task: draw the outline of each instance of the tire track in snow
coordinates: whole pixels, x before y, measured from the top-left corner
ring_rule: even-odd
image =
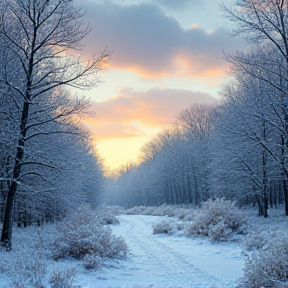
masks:
[[[173,287],[210,287],[212,284],[221,283],[221,279],[215,277],[206,273],[199,268],[195,266],[191,258],[173,249],[173,247],[169,246],[169,240],[165,243],[158,241],[158,236],[152,234],[152,230],[151,221],[146,221],[144,215],[143,217],[139,216],[134,217],[132,216],[121,216],[120,222],[129,225],[126,235],[122,235],[136,257],[138,251],[142,251],[142,263],[147,265],[150,267],[152,274],[153,272],[161,279],[163,279],[163,283],[168,283]],[[138,267],[137,269],[142,269]]]

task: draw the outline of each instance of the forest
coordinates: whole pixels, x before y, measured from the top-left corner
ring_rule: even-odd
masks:
[[[69,268],[53,272],[52,276],[45,269],[37,276],[42,263],[72,257],[83,262],[86,269],[97,269],[108,259],[127,259],[129,248],[122,237],[113,235],[109,224],[120,224],[116,217],[120,214],[141,214],[149,206],[151,216],[166,216],[176,207],[172,217],[187,218],[194,223],[180,223],[190,235],[211,236],[213,241],[229,241],[231,234],[247,234],[240,209],[251,209],[262,219],[267,221],[276,209],[283,216],[288,217],[288,0],[241,0],[231,9],[223,4],[221,8],[234,25],[233,36],[246,38],[250,49],[223,56],[231,65],[231,82],[221,88],[221,99],[213,104],[195,104],[178,114],[173,125],[157,134],[142,147],[138,163],[129,162],[107,176],[107,171],[94,145],[92,136],[81,121],[83,115],[89,114],[89,100],[74,93],[75,89],[85,91],[100,84],[100,75],[107,67],[111,54],[105,48],[86,62],[80,60],[81,42],[91,30],[83,20],[85,10],[74,4],[72,0],[1,0],[0,5],[0,203],[1,251],[5,264],[0,270],[0,274],[14,275],[12,287],[22,288],[31,287],[72,288],[70,281],[76,272]],[[287,284],[287,259],[282,258],[273,250],[281,263],[276,267],[264,267],[260,272],[255,268],[260,263],[249,260],[246,264],[246,276],[250,279],[247,287],[260,287],[272,281]],[[161,233],[168,234],[175,228],[163,221],[154,230],[154,234]],[[15,259],[20,256],[14,252],[23,250],[31,261],[29,270],[25,265],[23,258],[21,266]],[[283,234],[278,247],[286,258],[288,254]],[[267,273],[268,282],[257,282],[263,272]],[[249,267],[258,273],[255,277],[247,271]],[[261,248],[269,243],[266,233]],[[15,250],[12,234],[16,231]],[[248,239],[257,242],[255,234]],[[262,257],[266,265],[271,259]],[[15,271],[23,278],[15,279]],[[275,238],[280,235],[272,231]],[[26,244],[21,246],[21,238]]]

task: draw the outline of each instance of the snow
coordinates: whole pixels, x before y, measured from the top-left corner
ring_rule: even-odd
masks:
[[[236,243],[212,243],[205,239],[194,239],[177,236],[153,235],[153,230],[152,225],[161,219],[163,221],[163,217],[136,215],[119,215],[120,225],[112,226],[113,233],[124,238],[130,249],[130,255],[128,259],[117,263],[113,262],[110,267],[105,267],[101,271],[91,272],[83,272],[78,274],[75,285],[84,288],[153,288],[190,288],[205,287],[225,288],[236,287],[236,282],[238,278],[242,276],[242,270],[244,267],[244,256]]]

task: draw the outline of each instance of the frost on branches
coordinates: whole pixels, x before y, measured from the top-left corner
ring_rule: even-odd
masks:
[[[104,260],[110,258],[122,259],[126,258],[128,251],[127,245],[121,237],[117,237],[111,233],[111,229],[102,225],[99,218],[96,213],[86,206],[81,206],[76,212],[76,213],[68,217],[57,226],[58,236],[54,241],[52,251],[54,259],[72,257],[80,260],[84,260],[86,268],[93,269],[97,269]]]
[[[195,215],[194,221],[187,227],[186,234],[188,236],[194,236],[198,235],[208,237],[214,241],[227,241],[231,239],[234,234],[244,234],[246,229],[247,221],[244,214],[239,208],[235,206],[235,203],[229,200],[222,198],[218,198],[214,200],[210,199],[202,204],[203,205]]]
[[[244,276],[240,280],[245,286],[257,288],[264,287],[288,287],[288,232],[276,231],[272,228],[267,231],[263,231],[259,234],[259,242],[255,240],[255,234],[248,236],[245,244],[249,250],[254,249],[248,257],[245,263]],[[260,242],[263,246],[259,247]],[[254,245],[257,242],[258,246]]]

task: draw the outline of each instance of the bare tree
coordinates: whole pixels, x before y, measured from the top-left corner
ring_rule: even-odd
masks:
[[[37,137],[53,133],[60,133],[61,130],[53,131],[45,130],[47,123],[51,122],[56,123],[66,118],[81,112],[86,107],[86,103],[78,99],[71,100],[68,105],[60,105],[47,116],[40,104],[49,96],[49,100],[57,101],[57,95],[61,94],[60,87],[67,86],[85,89],[92,87],[100,81],[96,74],[103,69],[111,53],[104,51],[87,63],[82,63],[75,55],[77,51],[81,49],[81,41],[89,31],[89,27],[83,25],[82,20],[83,12],[81,8],[76,8],[71,0],[3,0],[0,4],[0,36],[3,42],[4,58],[3,66],[0,77],[1,94],[12,99],[19,112],[18,119],[14,119],[18,126],[18,131],[16,135],[16,148],[13,155],[9,180],[9,185],[6,200],[4,219],[1,239],[1,243],[7,250],[11,249],[13,211],[14,201],[18,186],[24,177],[32,175],[42,177],[34,170],[29,171],[25,170],[25,175],[21,175],[23,168],[32,165],[51,166],[44,161],[31,161],[26,157],[25,148],[29,142]],[[15,66],[20,70],[15,73]],[[52,164],[51,169],[55,168]]]
[[[288,64],[288,42],[287,19],[288,13],[287,0],[239,0],[233,10],[222,4],[222,9],[231,21],[235,22],[237,26],[234,30],[234,34],[242,36],[251,43],[256,43],[260,44],[271,43],[277,48],[286,61],[287,66]]]

